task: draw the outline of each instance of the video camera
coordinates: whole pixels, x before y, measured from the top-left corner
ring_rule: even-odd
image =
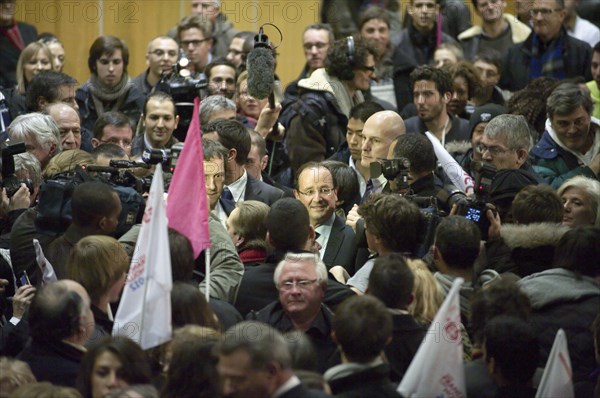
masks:
[[[180,57],[177,63],[173,65],[170,73],[164,73],[156,85],[155,90],[167,93],[174,99],[179,117],[178,127],[173,134],[180,141],[184,141],[193,116],[194,100],[197,97],[204,99],[208,94],[208,81],[204,73],[198,73],[193,76],[187,68],[189,61],[181,48],[180,51]]]
[[[150,165],[154,165],[160,163],[162,164],[165,171],[172,174],[174,171],[181,153],[183,149],[183,141],[175,144],[169,149],[152,149],[150,150],[146,149],[142,154],[142,159],[145,164]]]
[[[381,174],[389,181],[395,181],[397,190],[400,191],[408,189],[408,176],[410,165],[410,161],[406,158],[394,158],[392,159],[386,159],[379,161],[370,163],[370,174],[371,178],[378,178]]]
[[[91,173],[97,173],[96,176],[105,182],[115,186],[128,187],[135,189],[140,194],[148,193],[150,189],[152,178],[150,177],[138,177],[130,170],[134,168],[149,168],[149,166],[145,163],[126,160],[110,160],[108,167],[92,165],[86,167],[86,172]]]
[[[109,167],[98,166],[76,167],[74,172],[62,173],[54,176],[52,180],[45,181],[41,186],[36,218],[35,223],[36,228],[44,233],[59,234],[65,231],[72,221],[71,210],[71,198],[76,187],[83,182],[98,181],[111,185],[118,195],[122,206],[118,224],[115,233],[115,237],[120,237],[135,224],[141,222],[145,208],[145,203],[141,192],[149,192],[151,182],[150,178],[141,179],[135,176],[129,169],[136,167],[149,167],[142,163],[111,160]]]
[[[2,168],[1,172],[2,176],[1,187],[6,189],[7,196],[10,198],[16,193],[21,186],[24,183],[32,194],[34,190],[32,181],[29,179],[20,180],[15,173],[15,168],[14,155],[26,152],[26,148],[25,143],[21,142],[15,144],[9,145],[1,150],[2,162]]]
[[[495,166],[486,162],[473,162],[472,168],[477,174],[474,189],[475,197],[465,197],[455,196],[458,200],[455,202],[458,207],[457,214],[475,222],[479,228],[483,240],[487,240],[490,223],[487,217],[487,213],[492,181],[497,172],[497,170]]]

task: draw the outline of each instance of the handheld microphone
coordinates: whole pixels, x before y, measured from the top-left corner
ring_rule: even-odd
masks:
[[[274,85],[274,70],[275,64],[272,51],[269,45],[268,36],[264,34],[262,26],[254,39],[254,49],[249,53],[247,59],[248,83],[248,91],[249,95],[257,99],[262,99],[269,98],[269,107],[274,110],[275,104],[273,91]]]

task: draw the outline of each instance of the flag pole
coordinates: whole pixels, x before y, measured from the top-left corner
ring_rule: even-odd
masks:
[[[210,247],[205,248],[205,275],[206,285],[205,296],[207,303],[210,301],[210,277],[211,279],[210,272]]]

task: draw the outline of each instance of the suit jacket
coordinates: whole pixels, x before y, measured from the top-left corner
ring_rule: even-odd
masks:
[[[237,297],[234,305],[244,318],[252,309],[258,311],[274,301],[278,299],[278,293],[273,279],[275,269],[278,263],[284,258],[285,252],[276,251],[267,257],[265,263],[255,266],[246,269],[241,280]],[[346,286],[332,279],[328,279],[328,283],[323,302],[331,308],[336,309],[337,305],[347,298],[356,295],[353,291]]]
[[[357,247],[355,234],[351,227],[346,225],[343,219],[336,215],[327,243],[322,261],[330,268],[336,265],[341,265],[347,270],[350,275],[354,275]]]
[[[277,188],[266,183],[256,179],[248,175],[246,187],[244,200],[255,200],[260,201],[270,206],[275,202],[283,197],[284,195],[283,191]]]
[[[283,394],[278,398],[324,398],[331,396],[323,392],[306,388],[304,385],[300,384]]]

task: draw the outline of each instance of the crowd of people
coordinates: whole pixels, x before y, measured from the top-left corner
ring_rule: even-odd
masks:
[[[129,77],[129,46],[117,36],[101,35],[89,46],[89,78],[81,84],[62,70],[73,60],[57,37],[13,18],[17,0],[0,0],[0,135],[2,139],[2,203],[0,207],[0,397],[396,397],[397,389],[457,277],[465,280],[460,289],[461,343],[467,397],[534,397],[558,329],[566,331],[574,398],[600,395],[600,32],[597,13],[579,14],[579,0],[516,1],[517,16],[505,13],[505,0],[410,0],[403,9],[395,1],[322,1],[321,22],[306,26],[301,39],[306,62],[297,80],[285,86],[274,73],[274,106],[265,98],[255,98],[246,58],[254,49],[254,32],[238,31],[222,12],[220,0],[190,0],[190,14],[163,36],[148,39],[145,72]],[[190,124],[200,123],[211,257],[195,255],[190,238],[172,228],[168,233],[172,273],[171,312],[172,340],[146,351],[126,336],[113,336],[114,320],[141,227],[153,156],[164,162],[167,187]],[[184,79],[208,82],[196,114],[189,114],[168,91],[168,76],[178,69]],[[473,25],[469,9],[480,17]]]

